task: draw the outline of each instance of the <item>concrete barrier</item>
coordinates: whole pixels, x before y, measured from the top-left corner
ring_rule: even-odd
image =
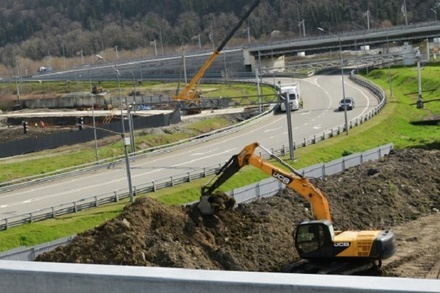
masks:
[[[89,293],[104,292],[108,293],[125,292],[135,293],[139,292],[170,293],[207,293],[211,292],[222,293],[238,293],[249,292],[256,293],[327,292],[433,292],[440,292],[440,280],[392,278],[294,274],[223,271],[214,271],[168,268],[139,267],[129,266],[101,265],[6,261],[0,261],[0,292],[15,293],[56,293],[60,292],[67,293],[76,292]]]

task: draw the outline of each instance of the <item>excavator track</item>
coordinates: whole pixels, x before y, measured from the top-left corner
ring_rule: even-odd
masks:
[[[330,261],[316,261],[302,260],[298,262],[290,265],[283,269],[282,272],[288,273],[292,273],[319,274],[346,275],[360,275],[375,276],[380,275],[380,270],[381,262],[368,260],[362,261],[361,260],[351,261],[334,260]]]

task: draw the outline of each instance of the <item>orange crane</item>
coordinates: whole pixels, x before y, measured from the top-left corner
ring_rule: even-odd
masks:
[[[199,83],[205,72],[212,64],[227,43],[232,37],[235,33],[249,16],[253,10],[257,7],[261,0],[256,0],[250,8],[246,13],[235,26],[227,36],[218,47],[205,62],[198,72],[192,79],[185,87],[180,94],[175,95],[171,98],[180,102],[180,107],[189,110],[190,113],[195,114],[201,112],[201,97],[199,93],[198,88]]]

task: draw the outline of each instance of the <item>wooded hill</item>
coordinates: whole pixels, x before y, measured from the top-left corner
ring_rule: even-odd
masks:
[[[40,60],[48,56],[66,57],[96,54],[108,48],[121,51],[148,48],[156,41],[156,48],[160,53],[168,47],[178,47],[183,44],[198,47],[198,36],[200,36],[200,44],[206,48],[217,46],[243,13],[251,4],[253,0],[113,0],[95,0],[91,1],[69,0],[0,0],[0,63],[6,66],[15,67],[18,57]],[[304,18],[306,35],[318,35],[317,27],[322,27],[336,33],[340,31],[357,30],[367,27],[366,11],[370,11],[371,27],[375,27],[406,24],[402,9],[404,0],[261,0],[260,4],[243,26],[243,30],[238,31],[229,45],[248,45],[248,27],[252,43],[289,38],[301,37],[302,29],[299,24]],[[406,0],[409,23],[435,20],[437,9],[435,0],[424,1]]]

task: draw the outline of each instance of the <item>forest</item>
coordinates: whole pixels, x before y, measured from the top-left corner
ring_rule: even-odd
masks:
[[[19,59],[38,60],[55,57],[65,58],[98,54],[110,48],[116,52],[144,49],[157,55],[169,53],[172,48],[178,48],[184,45],[198,49],[216,47],[254,0],[164,0],[160,1],[148,0],[96,0],[92,1],[80,0],[1,0],[0,5],[0,65],[7,68],[15,68]],[[392,0],[388,1],[374,0],[262,0],[259,4],[228,45],[232,46],[245,45],[319,35],[318,26],[336,34],[342,31],[367,29],[367,19],[371,28],[410,24],[421,22],[436,21],[439,4],[434,0]]]

